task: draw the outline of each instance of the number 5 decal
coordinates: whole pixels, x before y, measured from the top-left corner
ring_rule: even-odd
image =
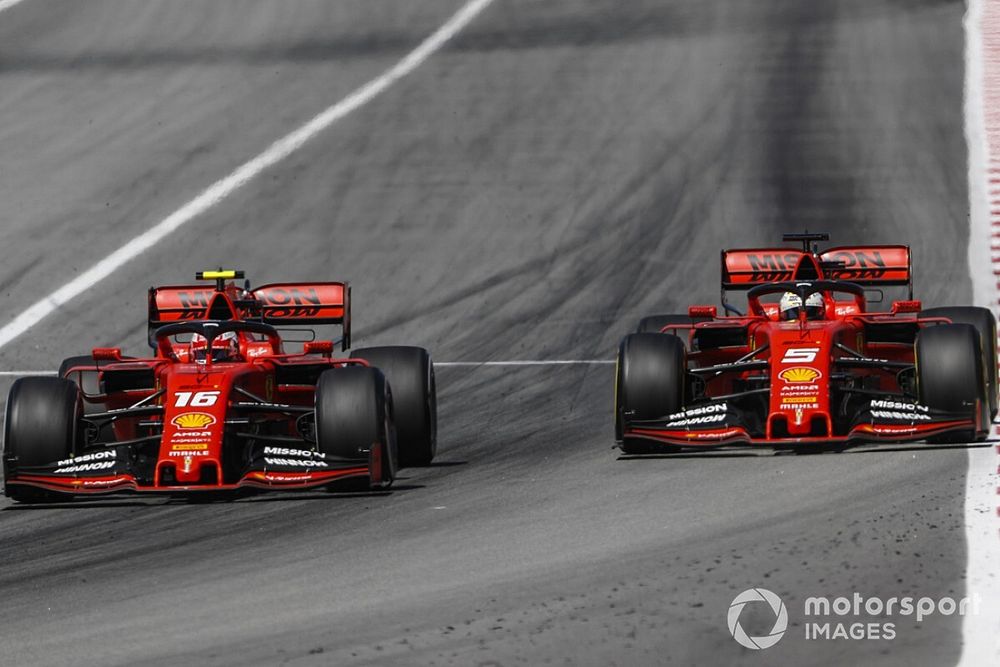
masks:
[[[221,392],[222,391],[178,392],[175,393],[175,407],[208,407],[215,404]]]
[[[817,347],[810,347],[808,348],[794,348],[786,350],[785,354],[781,361],[783,363],[796,363],[813,362],[821,349]]]

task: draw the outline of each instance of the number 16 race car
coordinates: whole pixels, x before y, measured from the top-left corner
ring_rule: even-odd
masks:
[[[616,442],[627,455],[678,448],[732,445],[782,447],[822,444],[838,447],[854,443],[928,440],[965,441],[985,439],[997,410],[997,337],[995,316],[985,307],[944,307],[925,309],[913,298],[909,247],[900,245],[839,247],[820,252],[814,242],[828,240],[827,234],[787,234],[783,240],[800,242],[803,249],[777,248],[722,251],[722,301],[726,315],[718,316],[715,306],[691,306],[686,314],[653,315],[642,319],[637,332],[624,336],[618,352],[615,399]],[[881,297],[883,287],[907,288],[909,298],[893,302],[890,312],[869,312],[866,297]],[[726,300],[728,291],[746,291],[747,311],[743,315]]]
[[[99,494],[124,491],[178,494],[264,489],[387,487],[393,480],[398,466],[429,465],[436,451],[436,401],[433,366],[426,350],[418,347],[378,347],[355,350],[349,358],[334,358],[334,341],[306,341],[299,353],[287,353],[277,327],[293,325],[342,325],[341,350],[350,346],[350,289],[346,283],[326,282],[239,287],[230,279],[243,279],[242,271],[199,272],[197,279],[215,280],[215,285],[152,287],[149,292],[149,341],[155,352],[151,358],[126,358],[118,348],[95,348],[90,356],[65,359],[57,377],[24,377],[12,384],[7,404],[3,460],[6,495],[21,502],[46,502],[78,494]]]

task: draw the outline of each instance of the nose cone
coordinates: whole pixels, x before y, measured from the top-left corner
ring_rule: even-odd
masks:
[[[221,457],[230,384],[226,372],[205,372],[205,367],[192,364],[180,364],[170,368],[165,376],[166,391],[164,395],[164,424],[156,475],[157,485],[197,485],[212,481],[221,482]]]
[[[797,323],[775,325],[770,335],[771,355],[771,390],[767,430],[767,438],[796,437],[824,437],[830,435],[828,380],[829,376],[831,336],[827,328],[820,325],[802,327]]]

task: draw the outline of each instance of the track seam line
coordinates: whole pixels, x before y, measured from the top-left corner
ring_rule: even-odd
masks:
[[[53,376],[57,375],[57,371],[41,370],[15,370],[13,371],[0,371],[0,377],[9,377],[32,376]]]
[[[497,367],[506,366],[510,367],[523,366],[557,366],[580,365],[611,365],[615,363],[615,360],[594,359],[586,359],[582,360],[502,360],[480,361],[455,361],[433,362],[434,367],[469,367],[492,366]]]
[[[494,0],[469,0],[433,33],[393,66],[326,109],[309,121],[273,143],[262,152],[210,186],[197,196],[145,232],[137,236],[72,280],[27,308],[0,330],[0,348],[5,346],[64,304],[92,287],[118,269],[147,251],[168,235],[219,203],[265,170],[287,158],[324,130],[373,99],[416,69],[486,8]]]

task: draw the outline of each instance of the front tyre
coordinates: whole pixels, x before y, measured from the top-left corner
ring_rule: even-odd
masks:
[[[998,385],[997,328],[996,319],[993,314],[988,308],[967,306],[952,306],[927,309],[920,312],[918,317],[945,317],[957,324],[969,324],[975,327],[980,337],[987,380],[987,391],[989,402],[990,418],[995,418],[998,412]]]
[[[915,343],[918,399],[922,404],[932,408],[953,412],[962,412],[978,402],[980,406],[980,422],[973,431],[959,434],[948,434],[934,439],[940,441],[952,441],[983,440],[988,434],[990,425],[989,406],[986,390],[986,376],[979,334],[974,326],[969,324],[943,324],[919,330]]]
[[[394,481],[396,466],[396,448],[394,428],[392,420],[392,399],[384,375],[378,369],[359,366],[329,369],[321,374],[317,383],[315,397],[315,423],[317,444],[320,452],[334,457],[351,458],[368,458],[372,447],[381,447],[382,469],[381,479],[371,479],[371,486],[384,486]]]
[[[647,453],[652,447],[643,440],[624,437],[624,432],[629,422],[661,418],[679,411],[684,403],[684,384],[686,369],[686,355],[684,343],[676,336],[656,333],[638,333],[626,335],[620,344],[617,363],[615,402],[615,426],[616,438],[625,454]]]
[[[79,387],[73,382],[62,378],[42,377],[26,377],[17,380],[11,387],[7,404],[4,444],[4,471],[5,481],[20,469],[38,466],[50,466],[73,455],[76,451],[80,429],[81,403]],[[18,484],[10,485],[5,483],[5,494],[17,502],[49,502],[63,498],[60,494]]]

